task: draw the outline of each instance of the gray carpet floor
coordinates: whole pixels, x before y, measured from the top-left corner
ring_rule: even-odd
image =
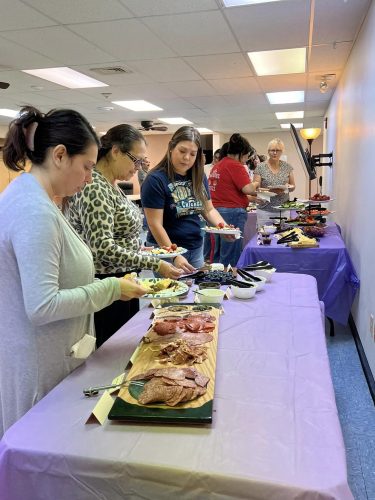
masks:
[[[348,475],[349,484],[355,500],[375,500],[375,409],[362,368],[350,329],[335,323],[335,337],[329,337],[327,332],[327,344],[333,382],[338,410],[346,448]],[[327,324],[326,332],[330,331]]]

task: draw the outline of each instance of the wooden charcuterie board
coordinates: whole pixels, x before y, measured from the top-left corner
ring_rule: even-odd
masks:
[[[144,405],[140,404],[134,396],[134,389],[126,386],[121,389],[108,416],[109,420],[119,420],[131,422],[142,422],[171,423],[208,424],[212,422],[212,415],[215,381],[216,359],[218,339],[220,308],[212,307],[206,311],[214,318],[215,328],[210,333],[214,339],[204,345],[208,347],[207,352],[207,359],[201,363],[196,363],[192,365],[184,364],[174,365],[170,363],[163,363],[157,358],[160,351],[160,341],[164,341],[162,336],[156,334],[152,327],[156,322],[169,316],[178,316],[182,318],[189,314],[193,315],[203,313],[198,310],[201,306],[181,304],[182,305],[155,309],[153,323],[143,339],[157,339],[157,342],[149,343],[142,341],[140,345],[132,367],[127,376],[127,381],[140,374],[155,368],[177,368],[192,367],[210,379],[205,394],[185,403],[181,403],[173,407],[155,403]]]

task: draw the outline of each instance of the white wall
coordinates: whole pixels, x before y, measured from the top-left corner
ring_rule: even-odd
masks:
[[[328,180],[332,185],[335,199],[336,219],[341,226],[346,244],[361,282],[360,289],[353,308],[353,316],[370,366],[375,377],[375,344],[370,335],[369,328],[369,318],[371,313],[375,314],[375,224],[374,220],[375,214],[375,59],[374,55],[375,41],[375,6],[373,2],[349,59],[344,73],[334,95],[327,113],[328,125],[326,136],[327,149],[334,151],[334,170],[332,178]]]

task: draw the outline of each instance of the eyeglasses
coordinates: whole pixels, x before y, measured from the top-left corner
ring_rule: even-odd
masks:
[[[271,149],[267,151],[270,153],[278,153],[283,151],[280,149]]]
[[[133,162],[135,166],[139,168],[141,167],[144,160],[143,158],[138,158],[130,153],[130,152],[125,151],[127,152],[124,152]]]

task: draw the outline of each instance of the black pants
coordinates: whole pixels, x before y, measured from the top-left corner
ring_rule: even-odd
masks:
[[[130,319],[139,311],[139,299],[132,299],[128,301],[116,301],[110,305],[94,314],[94,319],[96,334],[96,343],[97,349],[106,341]],[[111,277],[115,277],[119,278],[124,276],[125,273],[114,273],[105,275],[101,274],[94,277],[101,279]]]

